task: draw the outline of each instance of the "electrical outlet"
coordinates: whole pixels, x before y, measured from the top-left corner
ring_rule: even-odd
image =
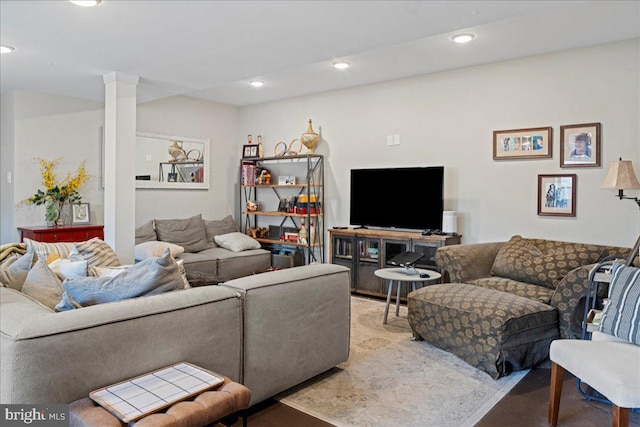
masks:
[[[395,134],[394,136],[393,134],[393,145],[399,145],[400,143],[400,136],[399,134]]]
[[[387,138],[387,145],[389,146],[394,145],[394,136],[392,135],[388,135]]]
[[[152,156],[150,155],[146,155],[146,160],[147,162],[152,161]]]

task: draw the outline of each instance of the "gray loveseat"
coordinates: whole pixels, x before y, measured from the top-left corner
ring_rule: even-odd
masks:
[[[216,242],[216,237],[230,233],[238,232],[239,228],[230,215],[220,220],[204,220],[200,214],[189,218],[179,219],[157,219],[151,220],[136,228],[135,238],[136,248],[136,253],[140,253],[139,248],[157,241],[175,244],[184,248],[184,252],[175,257],[184,260],[184,267],[188,276],[209,277],[217,279],[212,283],[229,280],[250,275],[268,270],[271,265],[271,256],[270,252],[259,247],[237,251],[222,247]],[[162,254],[162,249],[156,255]]]
[[[219,373],[244,384],[252,391],[252,405],[327,370],[348,359],[350,314],[349,270],[329,263],[294,268],[235,279],[218,286],[207,286],[91,306],[71,311],[56,313],[24,294],[13,289],[0,287],[0,403],[68,403],[87,396],[90,391],[180,361],[187,361]]]

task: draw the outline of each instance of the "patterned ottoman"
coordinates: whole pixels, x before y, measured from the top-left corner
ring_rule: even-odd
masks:
[[[558,315],[556,309],[546,304],[519,296],[499,291],[461,283],[451,283],[424,287],[408,294],[408,321],[417,338],[422,338],[434,345],[456,355],[466,362],[486,372],[496,379],[518,370],[529,368],[547,359],[551,341],[559,337],[558,326]]]

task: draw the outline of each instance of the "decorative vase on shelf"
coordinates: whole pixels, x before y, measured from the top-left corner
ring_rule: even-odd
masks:
[[[313,154],[313,151],[317,146],[319,142],[319,134],[315,133],[312,128],[312,121],[313,120],[309,119],[307,131],[301,135],[300,141],[308,150],[308,154]]]
[[[66,202],[62,201],[58,201],[60,202],[57,202],[57,217],[54,225],[61,226],[65,225],[65,218],[63,214],[64,210],[64,207]]]
[[[258,157],[262,158],[264,155],[262,140],[262,136],[260,135],[259,134],[257,138],[258,142]]]
[[[187,156],[182,146],[182,141],[173,141],[173,143],[169,146],[168,151],[170,158],[170,162],[182,161],[186,160]]]

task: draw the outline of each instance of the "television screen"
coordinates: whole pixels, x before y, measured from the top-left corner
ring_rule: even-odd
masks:
[[[365,226],[422,230],[442,228],[444,167],[440,166],[426,167],[361,169],[351,169],[350,224],[356,226]]]

